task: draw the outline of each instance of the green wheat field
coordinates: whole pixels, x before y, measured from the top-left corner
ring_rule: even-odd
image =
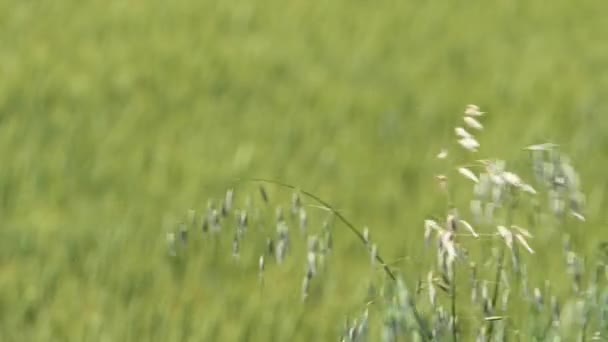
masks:
[[[608,341],[608,96],[607,5],[600,1],[363,1],[114,1],[5,1],[0,1],[0,341]],[[485,115],[462,117],[468,104],[477,104]],[[475,153],[462,147],[463,139],[480,143]],[[465,128],[473,137],[456,136],[455,127]],[[295,189],[254,178],[285,182]]]

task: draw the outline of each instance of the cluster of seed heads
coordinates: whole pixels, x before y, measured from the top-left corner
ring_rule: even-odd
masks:
[[[175,230],[167,233],[168,254],[172,257],[181,256],[199,228],[203,236],[215,236],[209,241],[219,241],[220,236],[227,235],[232,239],[231,255],[240,263],[249,255],[247,248],[255,249],[257,271],[260,284],[264,283],[269,263],[278,266],[287,264],[304,250],[305,257],[301,292],[304,300],[314,295],[313,287],[323,273],[333,246],[332,221],[337,217],[357,234],[369,254],[373,275],[380,263],[389,281],[377,288],[373,281],[369,284],[365,310],[354,319],[346,319],[341,338],[344,342],[376,341],[370,335],[370,311],[378,303],[383,320],[381,335],[383,341],[444,341],[473,340],[481,342],[516,340],[556,341],[577,340],[605,340],[608,336],[608,242],[601,248],[598,260],[590,266],[587,256],[578,253],[569,234],[563,231],[564,272],[569,278],[571,293],[566,294],[548,280],[539,282],[526,258],[542,252],[542,246],[530,243],[546,220],[523,220],[530,211],[526,205],[540,212],[539,205],[546,197],[548,212],[565,224],[570,216],[583,223],[585,198],[581,189],[580,177],[567,157],[563,155],[556,144],[547,143],[528,146],[524,150],[529,154],[532,168],[529,173],[518,173],[512,164],[498,158],[473,158],[455,164],[447,147],[438,152],[437,159],[450,163],[445,171],[454,170],[458,176],[453,181],[449,172],[438,174],[436,178],[448,204],[445,213],[424,219],[424,238],[426,247],[435,246],[436,260],[418,276],[415,292],[410,294],[402,276],[395,276],[381,258],[369,228],[365,227],[360,232],[335,211],[315,196],[288,185],[293,191],[287,210],[278,205],[271,220],[270,196],[263,185],[258,188],[263,208],[256,207],[251,197],[247,197],[243,210],[235,203],[235,191],[231,188],[218,203],[210,201],[197,222],[197,213],[191,210]],[[482,123],[485,114],[478,106],[470,104],[465,108],[461,123],[454,128],[458,148],[463,148],[467,157],[484,154],[477,136],[485,129]],[[315,227],[314,215],[311,222],[303,198],[314,199],[332,214],[320,227]],[[452,197],[453,184],[460,179],[473,188],[465,205],[471,210],[459,210],[459,202]],[[514,313],[515,307],[521,307],[528,309],[529,319]],[[250,244],[250,235],[262,236]]]

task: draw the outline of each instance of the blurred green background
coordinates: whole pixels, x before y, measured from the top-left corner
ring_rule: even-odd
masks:
[[[296,262],[281,272],[269,273],[265,292],[258,289],[255,254],[248,262],[234,264],[227,244],[224,258],[205,259],[204,253],[188,261],[186,271],[177,275],[166,255],[165,232],[184,217],[187,209],[205,210],[208,198],[220,198],[236,178],[266,177],[294,183],[330,201],[360,226],[368,225],[387,260],[421,252],[422,219],[443,209],[433,179],[438,167],[434,157],[443,146],[454,146],[453,128],[467,103],[477,103],[486,112],[480,157],[521,158],[521,147],[548,140],[562,144],[580,171],[588,202],[585,235],[594,240],[605,238],[608,152],[608,26],[605,21],[606,5],[599,1],[554,1],[550,3],[512,0],[455,2],[417,1],[173,1],[0,1],[0,339],[4,341],[65,341],[336,340],[346,316],[358,309],[367,288],[368,256],[347,230],[337,229],[331,280],[321,300],[300,303],[302,265]],[[550,268],[552,256],[539,254],[538,260]],[[284,194],[289,192],[269,187],[270,196]]]

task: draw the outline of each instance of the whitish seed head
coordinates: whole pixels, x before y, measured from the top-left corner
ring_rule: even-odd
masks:
[[[474,183],[478,183],[479,182],[479,178],[476,176],[474,172],[473,172],[469,169],[465,167],[459,167],[458,170],[459,173],[468,179],[474,182]]]
[[[523,183],[520,177],[514,173],[510,172],[503,172],[501,176],[507,183],[515,187],[520,187]]]
[[[464,220],[459,220],[460,223],[470,232],[473,237],[478,238],[479,238],[479,236],[472,226],[471,224]]]
[[[475,139],[471,137],[467,137],[469,138],[462,138],[458,140],[458,143],[464,148],[470,152],[477,152],[480,146],[479,142]]]
[[[547,151],[552,150],[558,147],[559,145],[552,143],[543,143],[541,144],[531,145],[524,148],[525,150],[534,151]]]
[[[537,194],[537,192],[531,185],[527,184],[522,184],[520,188],[521,188],[521,190],[530,194],[535,195]]]
[[[533,254],[535,253],[533,249],[530,247],[525,238],[522,234],[518,233],[515,234],[516,239],[519,243],[521,245],[530,253]]]
[[[478,121],[474,118],[469,116],[465,116],[464,119],[464,121],[468,127],[472,128],[476,130],[483,130],[483,125]]]
[[[429,300],[433,308],[437,307],[436,306],[437,294],[434,284],[433,272],[431,271],[430,270],[427,276],[427,284],[428,290]]]
[[[316,253],[314,252],[308,252],[307,255],[307,267],[308,273],[312,276],[316,275],[317,271],[317,262]]]
[[[525,237],[528,238],[533,238],[533,235],[526,229],[516,225],[512,225],[511,228],[515,230]]]
[[[448,151],[444,148],[445,149],[441,149],[441,151],[437,154],[437,158],[440,159],[446,159],[448,156]]]
[[[461,127],[456,127],[454,130],[456,136],[462,139],[469,139],[473,138],[473,135],[468,132],[465,128]]]
[[[511,231],[505,227],[500,225],[497,228],[499,234],[502,238],[508,247],[508,248],[512,250],[513,248],[513,235]]]
[[[479,117],[477,116],[482,116],[486,113],[480,111],[480,107],[476,105],[472,104],[470,104],[466,106],[464,113],[467,116],[474,116]]]

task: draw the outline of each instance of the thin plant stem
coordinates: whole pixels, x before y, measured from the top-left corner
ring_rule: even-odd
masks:
[[[367,243],[365,237],[350,221],[337,210],[327,202],[312,193],[311,193],[293,185],[274,180],[258,178],[253,178],[249,179],[244,179],[244,181],[255,182],[259,182],[272,184],[298,191],[305,196],[312,199],[324,207],[332,213],[351,230],[351,231],[365,246]],[[428,329],[417,309],[414,301],[410,299],[409,305],[413,315],[419,327],[423,341],[427,341],[432,339],[432,335]],[[375,257],[378,262],[382,265],[385,272],[394,282],[398,279],[390,269],[381,256],[377,253]]]

